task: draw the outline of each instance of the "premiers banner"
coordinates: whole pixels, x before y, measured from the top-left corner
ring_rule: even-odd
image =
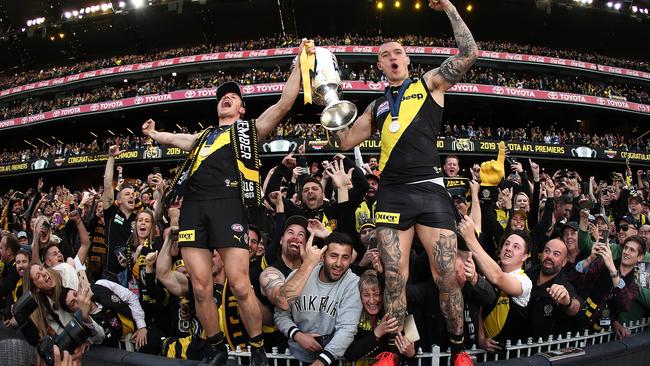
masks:
[[[628,158],[631,163],[641,165],[650,165],[650,152],[632,152],[617,150],[608,150],[586,146],[554,145],[539,143],[515,142],[507,142],[507,146],[513,155],[536,158],[559,159],[576,159],[588,161],[609,161],[624,163]],[[28,162],[0,165],[0,175],[6,174],[62,168],[69,168],[104,165],[107,158],[107,154],[88,154],[54,158],[44,158]],[[277,138],[273,140],[260,143],[261,156],[282,155],[295,150],[306,141],[306,153],[327,155],[339,152],[336,147],[329,146],[325,138],[317,140],[287,139]],[[438,138],[437,147],[443,154],[453,153],[459,155],[470,153],[495,158],[497,151],[497,141],[479,140],[472,140],[464,138]],[[117,157],[116,161],[141,161],[167,159],[180,159],[186,155],[180,148],[152,146],[146,149],[125,151]],[[366,153],[379,153],[381,142],[377,139],[367,140],[361,144],[361,150]]]
[[[645,114],[650,116],[650,105],[636,103],[615,99],[568,93],[514,88],[479,84],[457,84],[447,91],[452,94],[501,97],[535,101],[540,101],[584,105]],[[149,95],[104,102],[88,104],[60,109],[23,117],[0,121],[0,128],[14,127],[26,124],[98,112],[117,110],[142,106],[196,100],[216,98],[216,88],[204,89],[182,90],[164,94]],[[386,86],[387,82],[346,81],[342,81],[341,86],[344,91],[355,92],[381,93]],[[241,86],[242,95],[260,95],[281,94],[285,83],[267,83]]]
[[[297,55],[297,48],[277,48],[271,49],[224,52],[178,57],[142,63],[112,67],[75,74],[64,77],[40,81],[7,89],[0,91],[0,98],[9,95],[101,77],[126,74],[141,71],[153,70],[160,68],[180,65],[229,60],[239,60],[288,56]],[[602,65],[574,60],[543,56],[518,54],[490,51],[479,51],[479,57],[487,59],[533,63],[545,65],[551,65],[581,69],[650,80],[650,73],[641,71]],[[447,56],[457,54],[458,48],[434,47],[405,46],[406,53],[413,55],[430,55]],[[322,46],[337,54],[351,54],[374,55],[378,54],[379,46]]]

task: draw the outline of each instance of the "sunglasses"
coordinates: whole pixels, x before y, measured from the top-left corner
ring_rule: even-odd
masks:
[[[630,229],[630,225],[626,224],[622,224],[617,227],[617,231],[621,231],[622,229],[622,231],[626,232]]]

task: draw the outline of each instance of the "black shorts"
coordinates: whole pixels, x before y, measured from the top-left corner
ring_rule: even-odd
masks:
[[[220,248],[236,247],[248,250],[248,222],[241,201],[237,198],[228,198],[226,199],[216,199],[197,201],[184,201],[180,209],[179,238],[179,247],[190,247],[211,249]]]
[[[456,219],[455,208],[446,189],[438,184],[430,182],[425,182],[414,184],[386,185],[379,187],[376,194],[377,204],[375,215],[375,223],[377,227],[387,227],[405,230],[417,224],[440,229],[456,230]]]

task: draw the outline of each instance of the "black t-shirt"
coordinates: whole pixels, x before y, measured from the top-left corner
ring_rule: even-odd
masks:
[[[545,339],[552,334],[556,336],[559,334],[563,334],[570,329],[568,320],[569,316],[565,314],[562,308],[552,299],[547,290],[554,284],[565,286],[571,298],[578,296],[574,287],[568,280],[562,271],[552,279],[540,285],[537,284],[540,274],[541,267],[537,266],[530,269],[527,274],[533,284],[531,295],[528,305],[528,310],[530,322],[530,327],[529,332],[535,341],[540,337]]]
[[[108,209],[104,210],[105,230],[105,241],[108,245],[107,259],[103,277],[112,281],[117,282],[117,274],[125,269],[119,263],[118,259],[115,252],[119,249],[125,253],[124,248],[128,239],[132,232],[132,223],[134,223],[136,215],[132,212],[128,217],[121,211],[117,205],[111,205]]]
[[[235,160],[231,143],[230,128],[235,128],[234,124],[229,126],[221,126],[214,129],[207,137],[202,145],[198,147],[198,155],[195,162],[190,171],[190,176],[187,182],[184,194],[184,200],[199,200],[229,198],[239,198],[238,181],[238,174],[235,165]]]

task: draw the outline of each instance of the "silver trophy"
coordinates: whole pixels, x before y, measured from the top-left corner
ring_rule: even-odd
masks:
[[[346,127],[354,121],[357,115],[357,108],[352,102],[339,100],[340,86],[341,82],[336,58],[328,49],[317,47],[315,51],[315,76],[311,77],[312,97],[313,103],[318,105],[325,106],[321,116],[321,123],[325,129],[332,131],[339,130]]]

